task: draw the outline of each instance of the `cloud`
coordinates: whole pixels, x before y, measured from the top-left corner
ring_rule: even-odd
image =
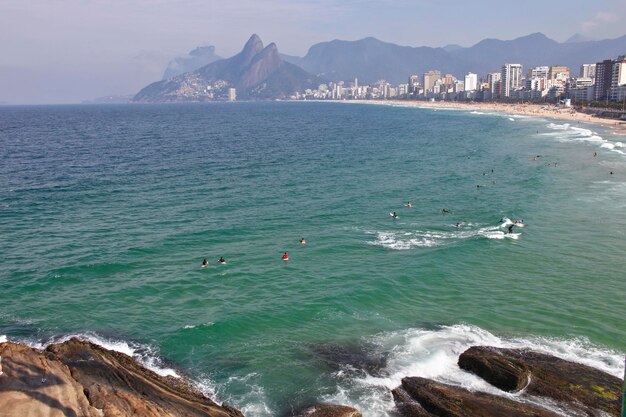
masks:
[[[611,10],[605,10],[596,12],[592,18],[584,21],[581,25],[581,29],[583,33],[591,35],[595,38],[620,36],[624,34],[625,29],[624,24],[626,20],[626,0],[619,0]]]

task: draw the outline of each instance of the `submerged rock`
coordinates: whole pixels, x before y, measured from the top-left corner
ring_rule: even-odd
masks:
[[[308,408],[297,416],[300,417],[362,417],[362,414],[356,409],[351,407],[339,405],[329,404],[319,404]]]
[[[329,344],[320,344],[313,346],[312,350],[315,356],[323,362],[327,366],[334,371],[341,370],[350,373],[364,373],[375,376],[384,376],[384,372],[387,362],[385,356],[366,346],[345,346],[327,343]]]
[[[425,378],[413,377],[402,378],[402,385],[392,391],[396,405],[401,414],[406,417],[492,417],[496,416],[517,417],[558,417],[559,415],[553,412],[531,404],[519,402],[503,397],[480,392],[472,392],[463,388],[440,383]]]
[[[563,403],[567,403],[569,408],[580,410],[585,415],[600,415],[600,411],[616,416],[620,414],[622,381],[618,378],[594,368],[541,353],[516,349],[506,349],[483,346],[473,346],[460,356],[458,363],[460,367],[481,377],[491,384],[505,391],[514,392],[524,390],[525,395],[544,397]]]
[[[4,374],[0,376],[0,410],[3,417],[43,416],[96,417],[244,417],[240,411],[225,404],[220,406],[204,396],[182,379],[171,377],[163,377],[137,364],[134,359],[124,354],[108,350],[88,342],[73,339],[63,343],[51,345],[43,352],[20,344],[0,343],[0,352]]]

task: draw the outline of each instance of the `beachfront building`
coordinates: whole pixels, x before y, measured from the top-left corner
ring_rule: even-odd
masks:
[[[552,85],[559,84],[565,84],[570,76],[570,71],[568,67],[564,66],[550,66],[549,77]]]
[[[465,91],[475,91],[477,88],[478,83],[478,79],[477,74],[469,72],[465,77],[464,82],[464,87]]]
[[[437,70],[432,70],[425,73],[424,72],[424,77],[423,84],[425,93],[430,92],[432,92],[436,82],[440,80],[441,78],[441,72]]]
[[[228,93],[228,100],[231,101],[236,101],[236,89],[234,88],[229,88]]]
[[[611,78],[611,84],[609,94],[609,99],[613,101],[622,101],[624,98],[624,91],[626,87],[626,54],[613,61],[613,64]]]
[[[595,79],[596,68],[596,64],[585,64],[581,65],[579,76],[582,78],[588,78]]]
[[[503,65],[501,72],[501,80],[500,97],[511,97],[511,93],[517,89],[521,86],[522,64],[511,64],[507,63]]]
[[[489,98],[499,97],[501,94],[500,90],[501,82],[500,84],[501,78],[501,72],[495,72],[487,74],[487,82],[489,85],[489,95],[488,93]]]
[[[546,66],[539,66],[537,67],[532,68],[528,71],[528,75],[527,78],[542,78],[546,80],[548,79],[550,71],[550,67]]]
[[[419,80],[419,76],[417,75],[411,75],[408,80],[408,93],[411,94],[418,94],[420,85]]]
[[[611,83],[613,64],[613,60],[609,59],[601,62],[596,63],[596,74],[595,81],[594,100],[608,100]]]

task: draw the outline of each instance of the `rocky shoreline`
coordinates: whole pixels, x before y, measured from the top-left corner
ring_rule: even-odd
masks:
[[[8,342],[0,343],[1,368],[0,383],[0,416],[7,417],[69,416],[74,417],[174,416],[193,417],[244,417],[241,412],[225,403],[219,405],[199,392],[182,378],[160,375],[139,365],[134,359],[122,353],[111,351],[89,342],[73,339],[62,343],[50,345],[43,351],[25,345]],[[592,416],[620,416],[623,380],[596,369],[533,351],[475,346],[465,351],[457,360],[460,368],[481,378],[502,392],[498,395],[482,392],[472,392],[463,388],[423,378],[408,376],[392,392],[399,414],[405,417],[477,417],[498,416],[521,417]],[[352,407],[330,404],[317,404],[296,413],[297,417],[362,417],[361,413]]]

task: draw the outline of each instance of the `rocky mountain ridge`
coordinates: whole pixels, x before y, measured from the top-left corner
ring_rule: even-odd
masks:
[[[139,92],[134,98],[133,102],[200,102],[227,99],[229,88],[236,88],[237,98],[246,99],[258,99],[263,100],[285,98],[297,91],[318,86],[321,80],[292,64],[286,62],[281,58],[276,44],[272,43],[265,47],[258,35],[252,35],[241,52],[231,58],[219,60],[193,71],[182,74],[175,77],[150,84]]]

